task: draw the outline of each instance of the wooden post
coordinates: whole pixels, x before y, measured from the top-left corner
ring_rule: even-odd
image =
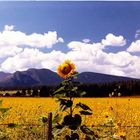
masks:
[[[48,116],[47,129],[47,133],[46,140],[52,140],[52,112],[50,112],[49,114],[48,112]]]

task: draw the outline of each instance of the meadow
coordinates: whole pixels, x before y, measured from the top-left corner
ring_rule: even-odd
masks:
[[[81,102],[86,104],[90,106],[90,108],[93,110],[93,114],[89,116],[84,117],[84,121],[88,126],[94,130],[94,132],[103,137],[102,138],[102,139],[107,140],[111,139],[110,135],[112,135],[117,132],[119,133],[123,133],[126,135],[126,139],[131,140],[139,140],[140,138],[140,107],[140,98],[121,98],[117,97],[115,98],[74,98],[75,102]],[[0,133],[0,137],[4,136],[9,138],[14,140],[19,139],[38,139],[43,140],[45,137],[45,126],[42,124],[41,119],[43,117],[47,117],[48,113],[49,112],[53,112],[59,107],[58,102],[56,102],[54,98],[32,98],[6,97],[1,97],[0,100],[2,100],[3,101],[2,106],[4,108],[10,108],[10,110],[6,112],[6,114],[1,121],[1,129],[5,130]],[[3,126],[2,124],[15,124],[18,126],[12,129],[8,127]],[[114,127],[109,127],[112,126]]]

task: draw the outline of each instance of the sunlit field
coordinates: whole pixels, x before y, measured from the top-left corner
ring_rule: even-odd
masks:
[[[119,98],[115,97],[117,98],[78,98],[74,99],[76,103],[77,102],[81,102],[86,104],[90,106],[94,113],[90,116],[86,116],[83,123],[85,123],[97,133],[100,135],[106,135],[102,132],[108,129],[109,133],[111,129],[116,129],[112,131],[121,131],[126,133],[127,139],[133,139],[139,140],[140,138],[140,127],[140,98]],[[40,117],[44,116],[48,116],[48,112],[53,112],[58,108],[59,104],[54,100],[56,99],[48,98],[20,98],[8,97],[10,98],[1,97],[0,100],[3,100],[2,107],[8,107],[12,108],[7,112],[6,111],[6,115],[4,118],[0,123],[3,124],[7,124],[12,123],[22,125],[26,125],[30,124],[35,125],[41,125]],[[11,139],[18,139],[18,137],[22,137],[27,134],[29,128],[25,127],[26,133],[19,136],[19,129],[15,128],[6,130],[4,131],[9,131],[6,133],[9,133]],[[40,132],[42,133],[38,134],[38,138],[42,139],[44,138],[40,136],[45,132]],[[115,127],[108,128],[111,124]],[[40,128],[38,127],[35,131],[36,131]],[[97,128],[101,130],[98,131]],[[103,132],[106,133],[108,132]]]

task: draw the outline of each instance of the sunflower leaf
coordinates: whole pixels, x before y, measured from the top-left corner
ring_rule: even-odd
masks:
[[[83,109],[84,110],[88,110],[92,111],[92,109],[88,106],[87,105],[80,102],[76,104],[76,107],[79,107]]]
[[[82,125],[80,128],[83,133],[87,135],[91,135],[91,136],[95,135],[94,132],[85,125]]]
[[[87,93],[84,91],[79,93],[81,94],[80,95],[81,97],[85,95]]]
[[[60,93],[58,93],[53,96],[57,98],[64,97],[66,96],[66,93],[64,92]]]
[[[59,123],[62,118],[63,117],[59,114],[55,115],[52,121],[52,124]]]
[[[10,108],[0,108],[0,112],[4,113],[8,111]]]
[[[2,100],[0,100],[0,106],[2,106]]]
[[[92,112],[86,111],[79,111],[81,115],[92,115]]]
[[[54,92],[53,95],[56,95],[54,94],[59,93],[65,90],[64,86],[62,87],[61,87]]]
[[[79,88],[77,87],[72,87],[74,88],[70,91],[75,91]]]
[[[17,127],[17,124],[13,123],[9,123],[8,126],[8,128],[12,128],[10,129]]]

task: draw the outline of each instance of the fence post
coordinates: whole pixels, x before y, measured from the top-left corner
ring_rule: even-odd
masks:
[[[47,133],[46,140],[52,140],[52,112],[50,112],[49,114],[48,112],[48,116],[47,129]]]

